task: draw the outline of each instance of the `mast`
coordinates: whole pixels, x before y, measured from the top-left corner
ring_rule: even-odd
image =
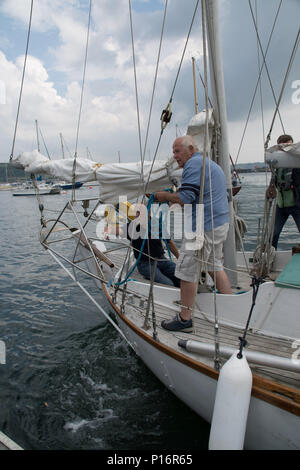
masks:
[[[207,35],[209,58],[213,106],[216,123],[221,132],[218,132],[216,137],[219,154],[217,163],[219,163],[225,173],[228,197],[230,223],[228,236],[224,246],[224,263],[225,267],[229,268],[228,275],[233,286],[237,284],[237,272],[236,252],[233,203],[229,145],[226,104],[224,81],[222,56],[220,34],[218,0],[205,0],[206,13]]]
[[[38,152],[40,152],[40,149],[39,136],[38,122],[39,121],[35,120],[36,129],[37,141]]]
[[[58,134],[60,135],[61,144],[62,152],[62,157],[64,160],[64,149],[63,140],[62,133]]]
[[[195,59],[196,58],[192,57],[193,75],[194,92],[195,106],[195,114],[199,113],[198,112],[198,108],[197,95],[196,85],[195,68]]]

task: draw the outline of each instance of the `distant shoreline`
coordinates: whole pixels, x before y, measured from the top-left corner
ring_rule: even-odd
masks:
[[[236,168],[237,173],[241,174],[242,173],[261,173],[270,172],[270,169],[268,168],[264,168],[248,169],[244,169]]]

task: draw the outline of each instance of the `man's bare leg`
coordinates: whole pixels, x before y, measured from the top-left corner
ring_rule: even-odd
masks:
[[[232,294],[232,291],[230,281],[225,271],[223,270],[221,271],[216,271],[215,275],[216,279],[216,287],[220,293],[225,294]],[[214,274],[213,272],[209,272],[209,273],[213,280],[214,280]]]
[[[180,315],[183,321],[184,319],[185,321],[190,319],[194,304],[195,301],[196,289],[197,284],[195,283],[190,282],[181,280],[180,286],[181,292],[181,306],[182,304],[181,311]]]

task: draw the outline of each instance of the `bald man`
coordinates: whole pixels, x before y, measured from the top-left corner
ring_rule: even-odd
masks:
[[[216,281],[216,287],[220,293],[227,294],[232,293],[229,279],[223,268],[223,244],[226,239],[229,227],[229,214],[225,175],[221,167],[207,157],[205,169],[204,192],[204,237],[203,258],[209,273]],[[196,235],[197,215],[197,207],[199,203],[200,188],[203,158],[191,136],[184,136],[176,139],[173,145],[173,156],[179,167],[183,169],[181,185],[177,193],[171,193],[164,191],[155,193],[154,199],[159,202],[167,202],[180,204],[181,206],[190,205],[191,209],[192,232]],[[192,332],[193,328],[192,318],[198,279],[198,265],[197,248],[193,248],[190,239],[184,238],[176,268],[175,275],[180,279],[181,301],[181,312],[173,318],[162,322],[162,327],[170,331]]]

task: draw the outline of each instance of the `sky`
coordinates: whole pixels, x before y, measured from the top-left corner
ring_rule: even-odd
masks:
[[[163,38],[159,49],[166,0],[93,0],[84,86],[83,75],[87,36],[90,0],[34,0],[29,46],[15,142],[13,146],[30,13],[31,0],[0,0],[0,162],[8,162],[13,149],[14,158],[21,152],[37,149],[36,120],[39,128],[39,141],[41,152],[52,159],[73,157],[77,146],[77,155],[99,162],[139,161],[143,152],[146,159],[165,159],[172,155],[172,144],[176,136],[185,134],[189,122],[195,112],[192,61],[195,57],[195,68],[198,110],[205,108],[203,88],[200,77],[204,75],[200,1],[178,79],[177,73],[196,4],[195,0],[168,0],[167,5]],[[230,150],[233,161],[239,163],[264,161],[264,143],[270,130],[275,108],[274,96],[278,100],[299,27],[300,0],[219,0],[219,9]],[[300,52],[298,47],[286,84],[279,109],[281,121],[276,117],[269,144],[274,145],[279,134],[287,133],[293,135],[295,141],[300,141]],[[266,50],[276,15],[279,11],[266,58],[267,70],[263,69],[261,85],[254,94],[262,58],[251,11],[256,18],[261,47]],[[160,139],[160,115],[172,96],[172,119]],[[130,16],[132,23],[137,92],[135,86]],[[151,114],[147,143],[145,147],[150,110]],[[247,126],[246,122],[252,99],[253,103]]]

